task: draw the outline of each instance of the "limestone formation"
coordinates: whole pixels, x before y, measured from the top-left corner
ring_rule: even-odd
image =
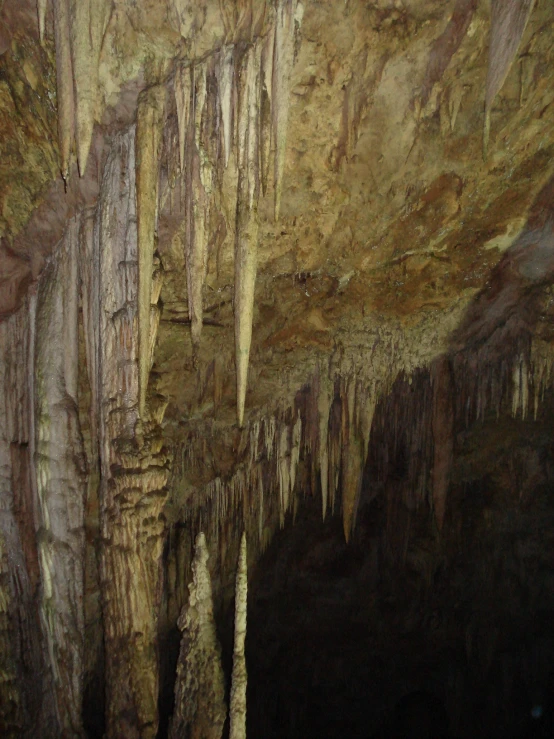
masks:
[[[246,536],[243,532],[241,539],[235,591],[235,621],[232,680],[229,711],[230,721],[230,739],[246,739],[246,717],[247,703],[246,699],[247,683],[247,670],[245,656],[245,643],[247,623],[247,551]]]
[[[170,737],[202,737],[206,739],[220,739],[227,714],[225,699],[224,679],[219,645],[214,621],[212,587],[208,563],[209,555],[204,534],[200,532],[196,539],[192,573],[193,579],[189,586],[189,599],[180,616],[178,626],[182,634],[175,690],[175,708],[170,731]]]
[[[554,221],[552,68],[554,5],[530,0],[374,0],[232,0],[117,0],[39,0],[32,2],[0,1],[0,734],[8,736],[222,736],[225,722],[225,690],[230,690],[230,736],[246,736],[246,711],[258,734],[294,700],[279,677],[294,669],[275,644],[267,649],[268,665],[277,672],[274,696],[263,696],[252,678],[246,691],[246,589],[254,607],[266,563],[286,552],[301,587],[333,571],[331,603],[313,589],[330,634],[342,580],[356,614],[359,601],[372,635],[391,650],[366,673],[376,674],[398,647],[391,634],[423,634],[422,642],[465,656],[467,672],[482,686],[510,669],[496,662],[510,638],[506,628],[482,621],[487,602],[460,621],[441,622],[444,588],[457,588],[457,556],[478,569],[503,536],[520,543],[504,547],[494,570],[514,608],[506,623],[550,607],[550,575],[530,593],[524,574],[550,568],[540,558],[549,547],[552,428]],[[478,584],[471,593],[461,585],[452,614],[487,590]],[[536,529],[540,519],[542,542],[518,540],[517,525]],[[290,736],[316,712],[290,710]],[[472,687],[449,698],[468,717]],[[513,686],[506,683],[482,711],[507,701]],[[231,661],[233,591],[236,595],[234,665]],[[280,562],[274,583],[285,582],[288,565]],[[443,691],[459,682],[439,679]],[[246,573],[246,540],[252,579]],[[472,732],[458,720],[459,735]]]

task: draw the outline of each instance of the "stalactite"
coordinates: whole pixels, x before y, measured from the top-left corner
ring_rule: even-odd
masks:
[[[343,516],[343,528],[346,542],[348,543],[354,528],[362,480],[364,456],[363,449],[363,444],[352,428],[349,435],[347,444],[344,447],[342,453],[342,494]]]
[[[46,15],[48,3],[48,0],[37,0],[37,8],[39,31],[39,38],[42,44],[45,40]]]
[[[349,541],[353,529],[357,506],[365,457],[363,451],[363,442],[358,436],[354,415],[355,401],[355,380],[351,377],[345,381],[346,386],[341,394],[341,409],[342,413],[341,426],[341,463],[342,497],[343,528],[346,541]]]
[[[319,455],[320,477],[322,504],[322,516],[324,521],[326,516],[328,505],[329,469],[328,435],[329,431],[329,416],[331,405],[331,387],[328,376],[326,367],[320,370],[319,381],[318,407],[319,421]]]
[[[493,102],[502,87],[514,60],[535,0],[491,0],[491,25],[488,68],[486,86],[484,136],[483,147],[485,158],[487,154],[490,132],[490,118]]]
[[[273,133],[275,153],[274,168],[275,220],[279,218],[282,185],[284,169],[289,109],[289,93],[290,81],[294,59],[295,35],[302,21],[303,9],[302,3],[297,0],[278,0],[276,12],[273,65],[272,96]]]
[[[202,133],[202,120],[207,100],[207,75],[206,62],[194,67],[194,96],[192,109],[194,116],[194,149],[191,153],[190,160],[191,175],[187,183],[190,188],[191,203],[190,207],[191,221],[186,252],[187,288],[193,350],[197,351],[199,345],[203,322],[203,291],[207,267],[209,232],[209,219],[213,172],[208,153],[205,148]]]
[[[225,167],[228,164],[231,151],[232,131],[232,104],[234,81],[234,45],[225,45],[219,53],[217,75],[222,126],[223,130],[224,156]]]
[[[75,131],[79,171],[81,176],[85,173],[92,137],[94,123],[97,112],[98,82],[98,68],[102,41],[108,16],[109,6],[105,0],[70,0],[70,31],[71,53],[74,87],[75,115]]]
[[[329,510],[333,512],[337,493],[339,487],[342,438],[341,425],[341,401],[335,398],[331,406],[330,419],[328,434],[329,477],[329,483],[328,487],[329,497]]]
[[[189,603],[183,609],[178,622],[182,637],[177,669],[175,693],[175,706],[169,736],[174,739],[185,736],[221,739],[226,714],[224,676],[221,661],[221,653],[217,637],[213,612],[213,601],[211,579],[207,564],[209,557],[204,532],[197,535],[192,570],[193,579],[189,586]]]
[[[77,408],[78,314],[78,288],[77,243],[79,223],[74,220],[70,223],[52,261],[42,273],[38,296],[35,366],[36,458],[38,501],[38,547],[42,581],[41,615],[48,645],[55,686],[57,712],[62,734],[80,737],[83,733],[81,721],[84,623],[83,602],[84,574],[84,525],[85,461]]]
[[[180,67],[176,70],[174,82],[174,90],[178,122],[179,154],[179,159],[182,176],[184,175],[186,166],[185,152],[186,150],[186,139],[189,128],[189,124],[191,112],[191,83],[192,67]]]
[[[258,226],[257,202],[259,191],[259,126],[258,122],[260,77],[260,44],[249,47],[241,64],[239,92],[238,143],[238,154],[239,176],[237,196],[235,253],[235,328],[237,395],[237,417],[239,428],[243,423],[250,349],[251,343],[256,273]]]
[[[158,172],[165,97],[165,89],[162,85],[148,89],[139,102],[137,114],[136,151],[137,228],[138,232],[138,322],[139,357],[139,414],[144,419],[146,401],[146,394],[150,367],[151,303],[153,256],[154,252],[158,201]]]
[[[60,157],[60,167],[63,180],[67,182],[75,136],[75,112],[74,99],[73,72],[70,43],[70,23],[69,0],[53,0],[54,10],[54,22],[56,57],[58,126]]]
[[[290,454],[290,487],[291,493],[294,493],[296,485],[296,478],[298,466],[300,458],[300,449],[302,434],[302,423],[301,416],[298,414],[292,430],[292,434]]]
[[[287,425],[283,424],[279,437],[278,458],[277,462],[278,468],[278,478],[280,509],[280,521],[281,527],[283,527],[286,514],[289,508],[291,491],[290,476],[291,467],[290,462],[290,448],[289,435],[290,431]]]
[[[237,571],[235,597],[235,627],[232,680],[229,716],[230,714],[230,739],[246,739],[246,702],[247,672],[245,656],[245,643],[247,623],[247,551],[246,534],[242,533]]]
[[[269,178],[271,160],[272,132],[272,112],[271,107],[272,101],[273,79],[273,65],[275,32],[271,30],[267,34],[263,42],[261,66],[262,78],[262,85],[260,105],[260,138],[261,142],[260,151],[260,161],[262,188],[265,196]]]
[[[454,440],[454,396],[455,390],[450,363],[448,357],[441,357],[433,367],[434,377],[433,418],[432,424],[434,451],[432,489],[434,515],[439,531],[443,528],[447,502],[453,458]]]

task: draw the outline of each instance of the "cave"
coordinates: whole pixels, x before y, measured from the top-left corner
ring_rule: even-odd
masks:
[[[307,739],[409,737],[509,737],[554,736],[554,5],[549,0],[0,0],[0,735],[44,739]]]

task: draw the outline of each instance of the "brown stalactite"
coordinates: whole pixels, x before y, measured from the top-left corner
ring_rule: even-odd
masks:
[[[432,423],[434,448],[434,456],[432,478],[432,494],[435,519],[439,530],[443,529],[447,503],[447,497],[450,484],[454,442],[454,410],[453,397],[455,389],[449,357],[441,357],[433,366],[433,419]]]

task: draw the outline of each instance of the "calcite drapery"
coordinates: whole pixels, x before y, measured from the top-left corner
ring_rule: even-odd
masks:
[[[42,583],[41,617],[48,647],[56,698],[56,708],[62,736],[83,736],[81,715],[84,630],[83,596],[84,578],[84,510],[86,483],[86,466],[78,413],[77,381],[78,371],[78,220],[70,222],[51,262],[42,273],[37,296],[35,352],[35,462],[37,485],[37,540]]]
[[[95,268],[87,274],[89,281],[83,293],[84,313],[96,330],[87,337],[90,376],[96,375],[93,416],[98,417],[100,473],[100,523],[102,542],[100,557],[100,579],[105,629],[107,696],[107,736],[152,737],[157,733],[158,713],[157,615],[163,528],[161,513],[166,496],[167,456],[160,440],[156,420],[141,423],[141,447],[136,437],[139,420],[139,339],[137,315],[138,282],[137,271],[138,253],[136,219],[135,172],[135,131],[133,127],[113,137],[105,166],[92,233],[88,230],[93,242],[83,242]],[[150,343],[146,353],[150,363]]]
[[[36,298],[34,294],[29,296],[19,312],[0,324],[0,625],[0,658],[2,666],[0,684],[0,726],[7,737],[21,737],[37,728],[49,736],[59,735],[60,729],[56,715],[56,701],[53,690],[53,675],[48,668],[48,650],[40,628],[36,596],[39,574],[35,529],[36,503],[33,464],[33,383],[34,329]]]
[[[489,58],[486,87],[484,134],[483,147],[485,156],[487,155],[490,133],[490,120],[492,105],[496,96],[502,87],[510,69],[516,54],[535,0],[491,0],[491,24]]]

